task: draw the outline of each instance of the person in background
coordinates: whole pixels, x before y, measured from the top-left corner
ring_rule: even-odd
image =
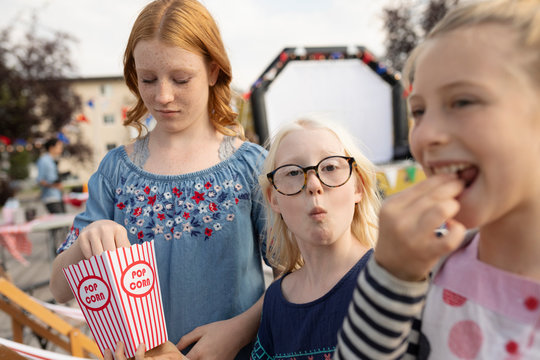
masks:
[[[511,360],[540,359],[540,168],[537,164],[540,152],[540,0],[492,0],[466,3],[450,11],[415,50],[408,61],[404,78],[413,86],[408,98],[409,110],[415,122],[409,135],[412,153],[428,176],[426,180],[389,198],[380,211],[379,237],[374,254],[359,278],[348,316],[344,323],[334,359],[504,359]]]
[[[49,213],[53,214],[58,213],[65,213],[65,208],[63,200],[62,187],[57,167],[57,161],[63,151],[63,143],[59,139],[53,138],[46,141],[44,145],[45,152],[40,156],[37,162],[37,171],[38,169],[37,181],[41,190],[40,199],[45,206]]]
[[[245,141],[243,130],[231,108],[231,67],[216,23],[205,7],[196,0],[157,0],[149,3],[140,13],[133,26],[124,55],[124,75],[128,86],[136,98],[136,103],[128,112],[125,124],[136,127],[141,132],[134,143],[111,150],[103,159],[97,171],[88,182],[89,196],[85,211],[76,217],[72,229],[53,264],[50,287],[54,297],[60,302],[68,301],[73,295],[62,272],[62,268],[105,251],[153,240],[169,340],[187,353],[188,359],[248,359],[257,330],[262,306],[262,295],[265,289],[260,250],[264,245],[264,208],[257,180],[266,152],[261,146]],[[156,119],[155,129],[147,133],[142,131],[144,122],[149,113]]]
[[[281,278],[270,285],[265,294],[261,323],[251,358],[255,360],[286,359],[307,360],[325,360],[331,357],[337,342],[337,334],[346,315],[358,275],[373,252],[372,248],[377,237],[377,217],[380,201],[376,185],[376,173],[373,165],[362,153],[343,129],[326,121],[322,122],[312,119],[301,119],[282,128],[274,137],[259,182],[266,200],[268,217],[267,224],[269,243],[267,257],[271,265],[281,273]]]

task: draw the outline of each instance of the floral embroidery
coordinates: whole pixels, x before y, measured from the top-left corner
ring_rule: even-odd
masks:
[[[204,193],[200,193],[196,191],[195,190],[195,194],[191,199],[195,200],[196,204],[199,204],[200,201],[204,201]]]
[[[236,207],[241,205],[242,200],[250,201],[250,194],[243,189],[247,186],[238,183],[237,179],[227,179],[218,183],[214,178],[200,180],[190,186],[182,186],[177,183],[169,187],[156,185],[144,180],[138,183],[127,183],[126,178],[121,178],[120,183],[114,190],[116,197],[114,205],[117,213],[121,212],[123,217],[121,221],[125,226],[129,234],[141,242],[161,236],[167,241],[180,239],[184,236],[205,240],[211,239],[224,228],[225,223],[235,221]],[[68,237],[60,250],[65,250],[74,242],[79,235],[79,229],[72,228]]]

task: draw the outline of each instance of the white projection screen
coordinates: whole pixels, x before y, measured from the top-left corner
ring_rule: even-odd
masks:
[[[367,157],[375,163],[384,163],[392,160],[394,151],[394,139],[392,97],[392,87],[377,74],[359,59],[339,59],[341,60],[311,61],[292,61],[288,63],[270,85],[264,95],[268,132],[271,138],[282,124],[293,121],[302,116],[315,115],[330,119],[341,124],[350,131]]]

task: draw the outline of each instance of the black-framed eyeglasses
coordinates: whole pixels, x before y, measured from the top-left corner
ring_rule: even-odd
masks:
[[[330,156],[321,160],[317,165],[304,167],[294,164],[287,164],[279,167],[267,174],[268,180],[279,193],[290,196],[300,193],[305,187],[307,183],[307,175],[309,170],[314,170],[317,177],[323,184],[329,187],[338,187],[344,185],[349,179],[352,173],[353,164],[355,164],[355,160],[353,157],[341,156]]]

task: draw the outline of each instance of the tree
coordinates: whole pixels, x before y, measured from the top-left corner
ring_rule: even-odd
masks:
[[[72,121],[74,112],[80,108],[81,102],[78,96],[70,90],[68,77],[75,71],[70,55],[70,44],[76,40],[66,33],[55,31],[48,35],[38,32],[39,23],[35,14],[33,20],[26,30],[22,39],[13,40],[14,26],[9,26],[0,31],[0,136],[4,143],[13,142],[20,145],[35,144],[62,131],[63,127]],[[90,147],[80,143],[66,145],[67,150],[81,161],[87,161],[91,153]],[[27,151],[19,147],[11,153],[10,162],[15,163],[11,157],[22,158],[15,156],[15,152]],[[17,171],[10,171],[11,174],[25,174]]]
[[[414,2],[404,0],[394,7],[387,7],[383,9],[384,24],[386,32],[386,51],[385,60],[389,66],[399,71],[401,71],[406,60],[409,54],[418,43],[420,39],[424,38],[438,21],[444,16],[449,9],[457,4],[460,0],[429,0],[429,2],[416,0]]]

